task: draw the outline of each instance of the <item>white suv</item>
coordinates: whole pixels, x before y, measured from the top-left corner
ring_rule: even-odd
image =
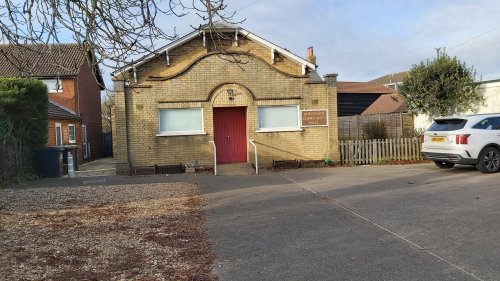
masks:
[[[451,168],[456,164],[463,164],[476,166],[478,170],[484,173],[494,173],[500,171],[500,114],[477,114],[479,115],[458,116],[437,118],[428,130],[423,134],[421,155],[424,159],[433,160],[438,167],[443,168]]]

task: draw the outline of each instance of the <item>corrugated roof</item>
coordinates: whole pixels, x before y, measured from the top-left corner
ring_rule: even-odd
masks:
[[[357,94],[395,94],[398,92],[393,89],[386,87],[382,85],[369,82],[337,82],[337,93],[342,94],[342,93]]]
[[[388,74],[375,79],[368,82],[385,85],[385,84],[398,83],[403,82],[404,78],[408,75],[409,71],[403,71],[405,72],[400,72]]]
[[[58,119],[66,119],[75,120],[80,119],[73,111],[69,110],[62,106],[54,102],[49,100],[48,113],[49,118]]]
[[[408,111],[406,100],[402,95],[398,94],[389,94],[387,95],[382,95],[365,110],[361,115],[380,114],[387,113],[404,112]]]

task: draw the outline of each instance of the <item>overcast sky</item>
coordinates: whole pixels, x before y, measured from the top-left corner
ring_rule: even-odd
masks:
[[[500,79],[500,1],[496,0],[367,0],[339,0],[335,1],[305,0],[226,0],[229,10],[236,11],[236,19],[246,19],[240,26],[264,38],[305,58],[307,47],[313,46],[319,67],[318,72],[322,75],[329,73],[338,73],[341,81],[368,81],[389,73],[407,70],[414,64],[422,60],[435,57],[435,48],[446,47],[449,54],[475,67],[478,78],[485,80]],[[162,22],[170,29],[176,26],[177,32],[181,35],[192,31],[190,25],[198,26],[201,22],[196,16],[192,15],[179,19],[167,17]]]

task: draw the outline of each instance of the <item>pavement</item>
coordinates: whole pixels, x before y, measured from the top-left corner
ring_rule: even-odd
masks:
[[[433,164],[396,166],[376,165],[352,167],[290,170],[279,172],[267,172],[257,175],[216,176],[206,173],[193,173],[147,176],[107,176],[76,178],[46,179],[25,183],[17,187],[67,187],[83,185],[106,185],[167,182],[191,182],[199,185],[199,190],[208,198],[205,206],[208,232],[218,257],[214,270],[221,280],[447,280],[500,280],[500,185],[500,174],[483,174],[471,167],[463,166],[446,170],[437,169]]]
[[[102,158],[96,159],[95,160],[78,165],[78,171],[75,171],[75,177],[79,178],[84,177],[112,176],[116,175],[116,168],[115,166],[117,161],[111,157],[106,157]],[[62,177],[68,177],[67,176]]]
[[[442,171],[431,164],[392,166],[377,165],[343,168],[303,169],[250,176],[199,176],[200,190],[208,199],[206,208],[208,231],[218,256],[215,271],[222,280],[500,280],[500,219],[500,197],[499,174],[482,174],[470,166]]]

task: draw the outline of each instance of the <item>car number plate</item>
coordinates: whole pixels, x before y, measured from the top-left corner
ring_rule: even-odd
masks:
[[[445,142],[445,137],[432,137],[431,140],[433,142]]]

